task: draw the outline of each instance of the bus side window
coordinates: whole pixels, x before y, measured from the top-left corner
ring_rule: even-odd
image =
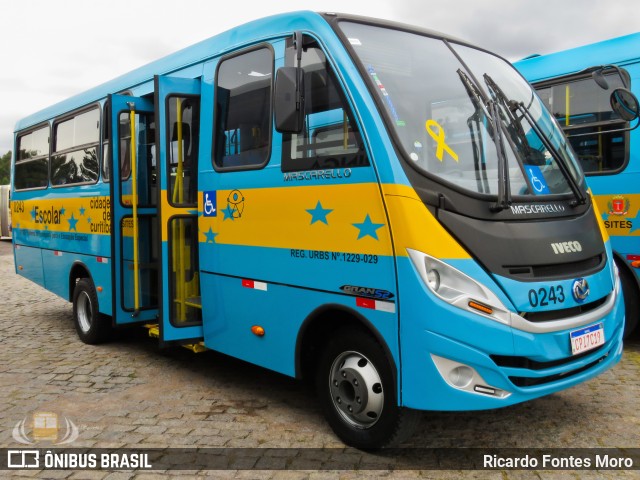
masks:
[[[47,187],[48,183],[49,155],[49,125],[45,127],[39,128],[25,135],[19,135],[17,142],[17,152],[15,156],[14,185],[16,190]]]
[[[563,82],[536,88],[539,96],[558,121],[568,138],[586,174],[603,173],[612,173],[623,168],[628,159],[629,132],[610,132],[628,127],[628,123],[619,117],[611,108],[609,98],[612,89],[623,86],[618,74],[605,74],[610,90],[604,90],[595,83],[590,75],[571,79]]]
[[[283,172],[306,170],[338,168],[350,168],[370,165],[363,142],[353,116],[324,53],[316,43],[306,36],[305,41],[306,47],[303,52],[301,65],[304,71],[305,99],[304,129],[300,134],[283,134],[282,167]],[[286,51],[286,66],[295,66],[295,53],[289,39]]]
[[[57,186],[85,183],[94,183],[98,180],[99,172],[98,148],[100,137],[100,108],[93,108],[54,124],[54,136],[50,175],[52,185]]]
[[[274,55],[272,49],[265,47],[259,47],[221,61],[216,74],[215,93],[215,116],[213,157],[215,169],[225,169],[260,168],[268,162],[271,138],[271,103]]]

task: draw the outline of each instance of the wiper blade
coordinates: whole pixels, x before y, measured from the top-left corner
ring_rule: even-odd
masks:
[[[457,72],[470,98],[476,109],[476,113],[482,110],[488,119],[493,122],[491,115],[487,108],[490,101],[483,93],[472,79],[459,68]]]
[[[484,160],[484,147],[480,130],[480,123],[485,120],[481,118],[481,112],[484,113],[484,118],[487,118],[487,123],[491,123],[490,115],[485,106],[485,100],[482,93],[477,88],[471,79],[459,68],[457,72],[475,109],[474,113],[467,119],[467,124],[472,142],[472,149],[474,160],[474,166],[478,191],[484,193],[490,193],[486,169],[486,164]],[[488,125],[488,128],[493,129],[492,125]],[[478,133],[476,140],[476,129]]]
[[[521,102],[510,100],[509,103],[509,108],[513,111],[518,110],[525,116],[536,133],[543,143],[545,147],[551,154],[556,161],[561,171],[566,178],[573,193],[576,199],[572,204],[574,206],[586,204],[586,198],[576,180],[569,170],[564,160],[537,124],[527,107]]]
[[[522,134],[522,139],[526,138],[522,126],[513,113],[517,110],[526,118],[533,129],[540,139],[547,150],[555,160],[566,179],[576,199],[572,204],[573,206],[586,203],[586,199],[574,177],[569,170],[564,160],[545,134],[544,134],[531,114],[529,109],[524,103],[509,99],[502,90],[490,76],[485,73],[483,77],[487,85],[494,93],[496,99],[502,103],[511,116],[512,123]]]
[[[499,106],[494,102],[491,102],[490,107],[496,128],[494,130],[494,139],[498,160],[498,175],[499,179],[498,186],[498,195],[497,202],[490,207],[494,211],[500,211],[509,208],[512,202],[511,198],[510,185],[507,156],[504,145],[504,126],[500,118]]]
[[[489,121],[490,133],[494,141],[496,148],[498,171],[498,195],[497,202],[491,206],[491,211],[500,211],[508,208],[512,202],[510,190],[507,158],[503,140],[504,128],[496,102],[490,99],[484,94],[475,81],[458,68],[457,72],[471,99],[476,108],[476,117],[481,109]]]

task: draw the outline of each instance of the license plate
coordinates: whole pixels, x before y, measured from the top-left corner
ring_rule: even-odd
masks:
[[[599,322],[599,324],[594,325],[570,332],[570,338],[572,350],[572,354],[575,355],[591,350],[605,343],[605,338],[603,324]]]

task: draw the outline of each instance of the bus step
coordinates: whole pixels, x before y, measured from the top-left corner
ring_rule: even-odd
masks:
[[[159,328],[158,324],[145,324],[144,327],[148,329],[148,333],[150,337],[155,338],[159,338]]]
[[[192,344],[185,344],[181,345],[181,346],[190,350],[195,353],[199,353],[203,352],[207,350],[203,342],[200,342]],[[159,338],[159,324],[145,324],[144,327],[148,329],[149,336],[153,338]]]
[[[188,349],[195,353],[201,353],[208,349],[205,347],[203,342],[198,342],[200,343],[192,344],[186,344],[182,345],[183,347]]]

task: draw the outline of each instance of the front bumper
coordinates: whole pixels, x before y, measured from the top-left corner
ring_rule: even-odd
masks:
[[[624,305],[618,284],[598,308],[588,313],[567,319],[536,323],[525,321],[516,316],[509,326],[438,301],[427,290],[423,283],[417,278],[411,285],[405,285],[401,299],[401,321],[402,371],[400,382],[402,406],[426,410],[474,410],[498,408],[533,399],[574,386],[598,375],[617,363],[622,355],[622,338],[624,319]],[[603,323],[606,344],[577,356],[572,356],[569,336],[571,331],[582,326]],[[452,373],[457,366],[468,367],[469,384],[460,380],[459,369]]]

